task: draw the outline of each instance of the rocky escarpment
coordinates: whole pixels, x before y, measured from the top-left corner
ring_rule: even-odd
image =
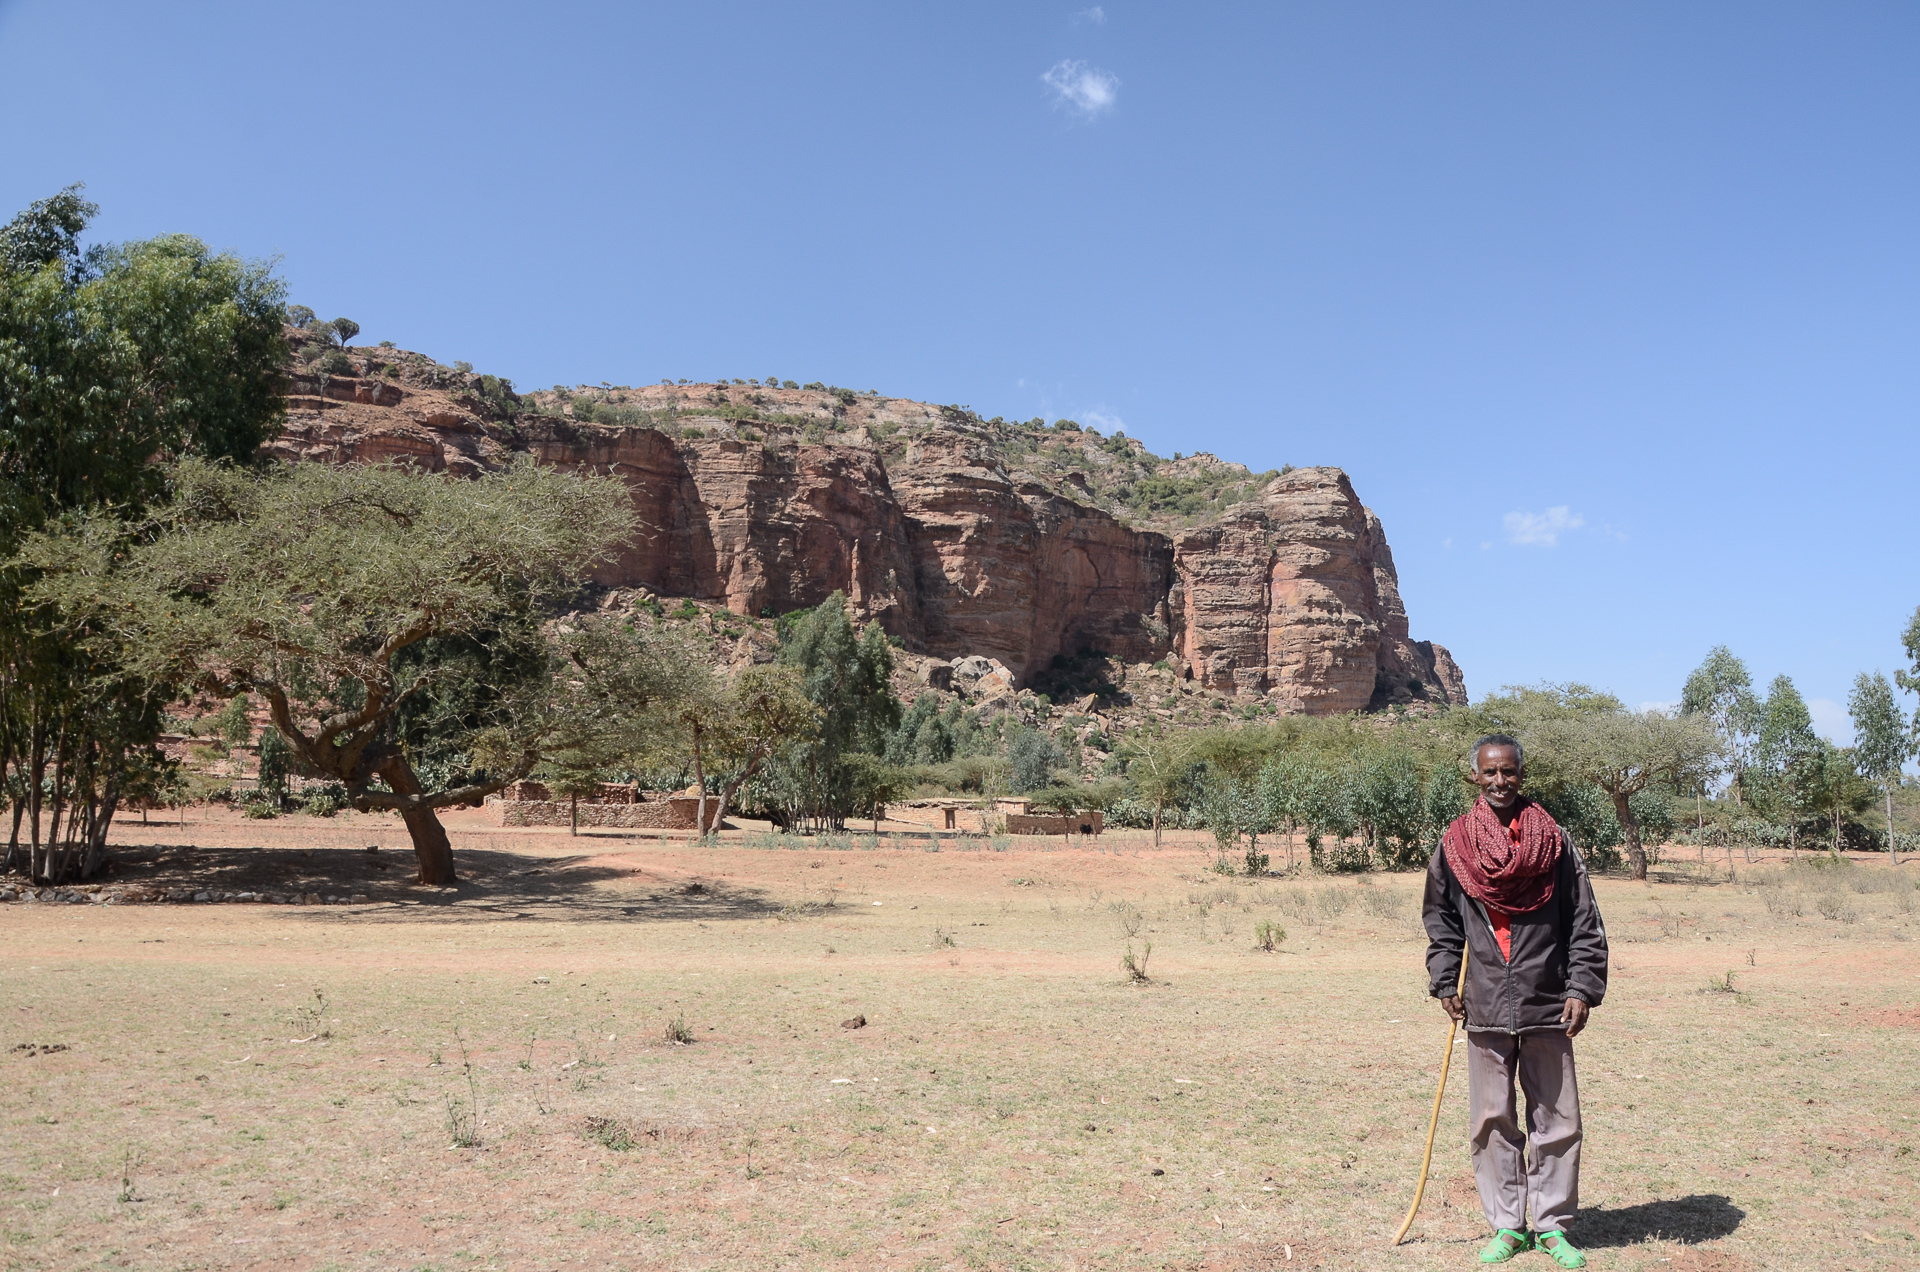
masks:
[[[1024,684],[1058,658],[1095,648],[1131,663],[1165,658],[1211,689],[1271,700],[1283,710],[1323,715],[1418,700],[1465,704],[1463,677],[1444,647],[1412,640],[1382,525],[1338,468],[1305,468],[1245,481],[1204,508],[1205,524],[1144,528],[1078,472],[1020,464],[1033,445],[961,410],[812,388],[753,393],[758,417],[673,415],[607,423],[529,411],[504,412],[476,378],[355,349],[354,374],[296,374],[285,431],[268,449],[283,458],[335,462],[403,461],[433,470],[467,474],[504,465],[519,451],[560,467],[618,476],[631,492],[641,532],[597,581],[722,604],[738,614],[780,613],[816,604],[837,589],[912,649],[945,658],[978,655],[999,660]],[[650,399],[733,404],[728,385],[649,387]],[[1071,439],[1137,462],[1137,441]]]
[[[1170,607],[1177,615],[1176,645],[1205,684],[1242,695],[1272,695],[1290,710],[1310,714],[1331,714],[1415,699],[1466,703],[1464,680],[1445,648],[1411,640],[1390,551],[1378,518],[1360,503],[1345,473],[1335,468],[1308,468],[1275,477],[1255,504],[1236,509],[1212,525],[1183,532],[1175,541]]]

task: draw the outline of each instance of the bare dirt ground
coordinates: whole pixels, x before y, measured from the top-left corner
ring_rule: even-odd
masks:
[[[1218,877],[1198,840],[1153,851],[1136,838],[993,851],[979,841],[859,838],[783,851],[752,835],[701,850],[678,840],[489,829],[476,813],[454,821],[460,887],[416,889],[398,822],[381,816],[243,822],[191,813],[188,825],[119,826],[127,858],[114,885],[368,896],[366,904],[0,905],[0,1266],[11,1269],[915,1268],[1465,1268],[1485,1235],[1464,1147],[1464,1072],[1450,1086],[1427,1202],[1406,1247],[1385,1246],[1410,1197],[1446,1027],[1424,989],[1417,875],[1253,880]],[[1614,948],[1613,991],[1578,1044],[1588,1136],[1579,1241],[1597,1269],[1911,1268],[1920,1249],[1914,1046],[1920,1039],[1919,867],[1701,869],[1682,853],[1650,883],[1598,882]],[[1118,959],[1151,943],[1147,984],[1130,983]],[[1256,923],[1285,925],[1278,953],[1255,949]]]

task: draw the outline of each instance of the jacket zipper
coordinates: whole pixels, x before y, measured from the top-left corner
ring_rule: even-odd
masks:
[[[1517,1037],[1517,1006],[1514,995],[1511,955],[1503,953],[1503,966],[1505,970],[1505,994],[1509,1009],[1509,1034]],[[1484,904],[1473,898],[1467,897],[1469,904],[1475,908],[1487,928],[1495,951],[1500,952],[1498,937]],[[1463,888],[1462,895],[1466,896]]]

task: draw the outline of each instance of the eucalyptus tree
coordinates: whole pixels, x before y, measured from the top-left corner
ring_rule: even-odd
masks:
[[[1892,686],[1883,674],[1862,672],[1856,679],[1849,701],[1849,708],[1855,730],[1855,759],[1860,771],[1881,784],[1886,802],[1887,845],[1892,863],[1898,865],[1898,859],[1892,810],[1892,793],[1904,764],[1915,754],[1915,737],[1895,698]]]
[[[845,593],[835,592],[819,605],[785,625],[777,660],[794,672],[801,690],[818,710],[817,727],[806,741],[775,753],[761,785],[768,787],[787,817],[839,829],[849,815],[873,809],[898,782],[882,758],[901,721],[902,708],[889,683],[894,664],[891,645],[877,622],[857,630],[848,609]]]
[[[1755,758],[1760,779],[1755,792],[1764,812],[1787,826],[1789,851],[1797,855],[1799,822],[1813,815],[1812,802],[1820,781],[1821,766],[1820,741],[1814,731],[1809,710],[1790,677],[1781,674],[1772,681],[1761,709]]]
[[[164,491],[164,473],[154,459],[185,455],[246,461],[277,429],[284,412],[283,287],[268,265],[214,252],[187,235],[81,248],[80,239],[97,211],[76,185],[38,202],[0,228],[0,782],[14,806],[6,864],[20,865],[20,831],[27,831],[24,868],[37,877],[85,876],[98,867],[116,807],[166,767],[156,745],[170,686],[131,674],[90,628],[87,615],[29,595],[38,570],[18,554],[25,539],[50,525],[108,508],[132,516]]]
[[[1723,742],[1735,803],[1745,803],[1745,771],[1750,764],[1762,717],[1762,704],[1754,693],[1748,667],[1724,645],[1715,646],[1701,665],[1689,675],[1684,685],[1680,709],[1682,715],[1701,715],[1710,721]]]

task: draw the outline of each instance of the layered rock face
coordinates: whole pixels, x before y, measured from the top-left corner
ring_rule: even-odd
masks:
[[[1074,503],[1035,483],[1019,483],[1007,472],[991,438],[960,428],[931,429],[916,439],[896,468],[896,489],[907,518],[922,624],[916,635],[927,652],[956,656],[975,654],[997,658],[1023,678],[1046,665],[1054,655],[1094,647],[1124,659],[1152,659],[1167,651],[1166,629],[1153,618],[1165,597],[1172,560],[1166,537],[1127,528],[1103,511]]]
[[[1176,540],[1173,606],[1179,619],[1175,639],[1197,678],[1212,687],[1252,695],[1272,695],[1288,710],[1310,714],[1333,714],[1419,699],[1466,704],[1464,681],[1445,648],[1411,640],[1392,558],[1377,516],[1360,504],[1345,473],[1336,468],[1307,468],[1275,478],[1255,505],[1237,509],[1215,524],[1185,532]]]
[[[939,422],[918,431],[892,460],[862,432],[834,440],[673,437],[655,429],[526,416],[512,429],[487,421],[482,403],[470,396],[373,379],[295,376],[286,430],[267,450],[286,460],[403,463],[468,475],[500,467],[520,452],[560,467],[618,477],[632,494],[640,532],[595,581],[722,603],[739,614],[779,613],[816,604],[837,590],[911,648],[945,658],[975,655],[999,660],[1020,683],[1028,682],[1056,656],[1093,648],[1130,662],[1173,657],[1211,688],[1245,696],[1266,696],[1291,713],[1330,714],[1414,700],[1467,703],[1462,673],[1442,646],[1412,641],[1385,532],[1338,468],[1294,469],[1213,523],[1169,535],[1128,527],[1106,512],[1012,470],[989,429]]]

